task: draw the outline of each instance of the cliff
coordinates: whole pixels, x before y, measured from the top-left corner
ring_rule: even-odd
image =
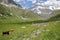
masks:
[[[0,3],[11,4],[18,5],[12,0],[0,0]]]

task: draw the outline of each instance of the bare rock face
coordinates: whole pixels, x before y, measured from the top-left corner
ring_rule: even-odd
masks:
[[[17,6],[21,7],[21,8],[23,7],[19,4],[18,4],[12,0],[0,0],[0,3],[3,4],[8,4],[6,6],[10,4]],[[10,6],[11,6],[12,5],[10,5]]]
[[[0,0],[1,3],[3,1],[1,0]]]
[[[12,0],[0,0],[0,2],[2,2],[6,4],[13,4],[18,5]]]

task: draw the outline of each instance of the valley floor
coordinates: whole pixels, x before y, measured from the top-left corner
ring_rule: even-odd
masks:
[[[56,21],[47,22],[39,23],[32,23],[28,24],[30,23],[24,24],[13,24],[11,23],[7,24],[9,23],[5,24],[4,23],[0,24],[0,40],[60,40],[60,21],[58,20]],[[13,31],[10,35],[6,35],[2,36],[2,32],[6,30],[10,30],[8,29],[14,29],[14,33]]]

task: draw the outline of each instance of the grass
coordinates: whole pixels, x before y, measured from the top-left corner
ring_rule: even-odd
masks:
[[[23,40],[24,38],[30,38],[30,40],[60,40],[60,20],[58,21],[53,21],[45,23],[37,23],[25,24],[9,24],[11,23],[7,24],[0,24],[0,40]],[[8,29],[14,29],[14,32],[13,32],[9,35],[2,36],[2,32],[6,30],[10,30]],[[32,31],[38,30],[38,29],[42,32],[37,35],[35,36],[37,37],[32,37],[32,35],[30,35],[34,32]],[[44,29],[42,29],[43,26]],[[47,26],[44,26],[45,25]],[[26,28],[23,28],[24,27]],[[26,39],[26,40],[27,40],[28,39]]]
[[[42,31],[37,37],[30,39],[33,40],[60,40],[60,31],[59,33],[60,29],[60,20],[59,22],[55,21],[57,22],[48,22],[46,28],[43,30]]]
[[[4,38],[6,38],[6,40],[10,40],[11,37],[13,39],[15,37],[17,37],[17,40],[19,36],[20,39],[25,37],[24,36],[24,35],[29,36],[29,35],[32,31],[37,29],[37,27],[35,25],[34,27],[30,25],[32,24],[23,25],[17,24],[3,24],[1,25],[0,26],[1,30],[0,28],[0,40],[5,40],[5,39],[1,39],[3,38],[2,33],[1,35],[2,31],[3,31],[11,29],[11,28],[14,29],[14,32],[8,36],[9,38],[7,39],[7,36],[4,36]],[[27,28],[22,28],[22,27],[26,27]]]

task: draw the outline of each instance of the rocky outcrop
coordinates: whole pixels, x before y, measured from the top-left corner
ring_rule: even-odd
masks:
[[[11,4],[13,4],[18,5],[12,0],[0,0],[0,3]]]

